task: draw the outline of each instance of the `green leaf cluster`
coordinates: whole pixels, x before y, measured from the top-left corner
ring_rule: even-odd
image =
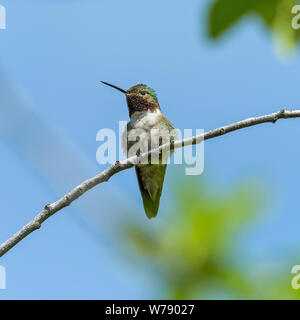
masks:
[[[193,178],[185,177],[173,184],[175,188],[173,196],[174,206],[166,212],[160,212],[158,219],[163,219],[163,223],[152,224],[147,225],[133,220],[122,224],[124,229],[122,233],[128,241],[137,261],[144,264],[161,286],[161,292],[165,292],[164,298],[186,299],[203,298],[230,298],[245,299],[300,298],[300,293],[291,288],[290,259],[283,275],[269,270],[263,272],[252,266],[258,275],[248,275],[247,263],[239,255],[239,245],[244,234],[254,223],[258,217],[263,205],[258,188],[246,183],[239,185],[231,191],[212,192],[205,183],[200,183]]]
[[[239,22],[246,17],[253,17],[259,19],[263,24],[274,36],[277,42],[283,47],[287,49],[293,49],[300,37],[300,30],[293,29],[291,23],[294,14],[292,14],[292,8],[299,2],[295,0],[249,0],[245,1],[229,0],[214,0],[209,9],[208,20],[208,34],[210,38],[215,39],[219,38],[229,30],[233,28]]]

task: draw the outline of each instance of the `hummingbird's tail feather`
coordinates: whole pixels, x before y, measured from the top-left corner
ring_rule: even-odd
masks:
[[[142,196],[144,208],[146,214],[149,219],[156,217],[158,212],[159,206],[163,185],[166,168],[167,165],[157,165],[149,165],[135,166],[136,173],[140,191]]]

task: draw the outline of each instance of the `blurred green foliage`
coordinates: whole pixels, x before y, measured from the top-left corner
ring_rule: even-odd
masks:
[[[226,31],[230,29],[245,17],[252,16],[260,19],[265,27],[272,32],[280,46],[286,49],[290,49],[294,48],[300,37],[300,30],[292,29],[291,22],[294,15],[291,8],[299,2],[295,0],[249,0],[245,1],[229,0],[214,0],[209,8],[208,21],[208,33],[210,38],[217,39],[221,37]]]
[[[165,298],[176,299],[234,298],[239,299],[291,299],[300,297],[299,292],[292,289],[290,284],[291,278],[290,270],[286,270],[283,276],[268,271],[262,275],[250,277],[244,261],[239,256],[237,248],[244,230],[253,223],[263,205],[260,199],[258,190],[248,184],[238,186],[235,190],[218,194],[210,192],[204,183],[199,184],[199,179],[185,177],[180,181],[174,184],[174,208],[166,212],[160,212],[158,219],[163,219],[164,223],[152,224],[147,228],[145,224],[132,221],[123,225],[131,249],[139,262],[144,261],[151,272],[151,276],[161,284],[162,292],[166,291]],[[161,297],[161,292],[157,295]]]

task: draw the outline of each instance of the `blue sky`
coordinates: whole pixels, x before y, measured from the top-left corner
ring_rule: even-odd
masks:
[[[203,128],[207,130],[252,116],[274,112],[282,108],[299,108],[299,58],[281,59],[275,54],[273,38],[265,31],[259,21],[248,18],[218,43],[209,42],[205,34],[205,20],[208,1],[190,0],[188,6],[182,1],[110,1],[31,1],[1,0],[7,11],[7,30],[1,30],[0,70],[1,92],[8,95],[0,119],[1,185],[0,242],[4,240],[28,221],[46,204],[53,201],[78,183],[104,169],[96,163],[95,155],[98,144],[95,138],[98,130],[102,128],[117,129],[119,120],[128,120],[128,115],[124,97],[98,82],[104,80],[125,88],[143,82],[156,89],[163,112],[179,128]],[[117,175],[107,184],[98,187],[73,206],[59,213],[46,222],[39,231],[31,235],[0,260],[7,270],[7,290],[0,290],[0,299],[19,298],[31,299],[104,298],[154,298],[156,291],[146,271],[132,264],[110,236],[113,223],[120,215],[119,210],[125,202],[146,223],[158,224],[164,221],[164,216],[150,222],[144,217],[135,176],[132,169]],[[298,120],[290,119],[247,129],[212,140],[205,144],[205,173],[196,179],[207,179],[212,189],[229,190],[245,179],[252,179],[262,191],[263,196],[271,200],[265,211],[268,215],[248,231],[244,244],[248,258],[256,264],[275,259],[289,273],[291,268],[279,254],[299,247],[298,227],[300,220],[298,199],[300,174],[297,169],[300,153],[297,141],[300,131]],[[171,186],[167,174],[160,212],[170,204],[169,190]],[[88,222],[90,211],[100,231]],[[45,151],[42,155],[35,153],[36,147]]]

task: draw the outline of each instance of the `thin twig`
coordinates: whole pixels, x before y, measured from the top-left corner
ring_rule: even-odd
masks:
[[[295,118],[300,117],[300,110],[288,111],[283,109],[279,111],[268,115],[250,118],[222,127],[209,131],[203,134],[180,140],[178,140],[172,143],[167,143],[159,147],[141,155],[132,157],[116,163],[94,177],[83,182],[54,203],[46,205],[42,211],[32,220],[6,241],[0,245],[0,257],[2,256],[28,235],[34,231],[40,228],[43,222],[54,214],[70,204],[86,192],[97,185],[107,181],[114,175],[119,172],[130,168],[139,162],[147,158],[152,153],[156,153],[171,148],[169,147],[176,149],[181,147],[199,143],[206,140],[220,136],[233,131],[252,126],[268,122],[274,123],[279,119]]]

